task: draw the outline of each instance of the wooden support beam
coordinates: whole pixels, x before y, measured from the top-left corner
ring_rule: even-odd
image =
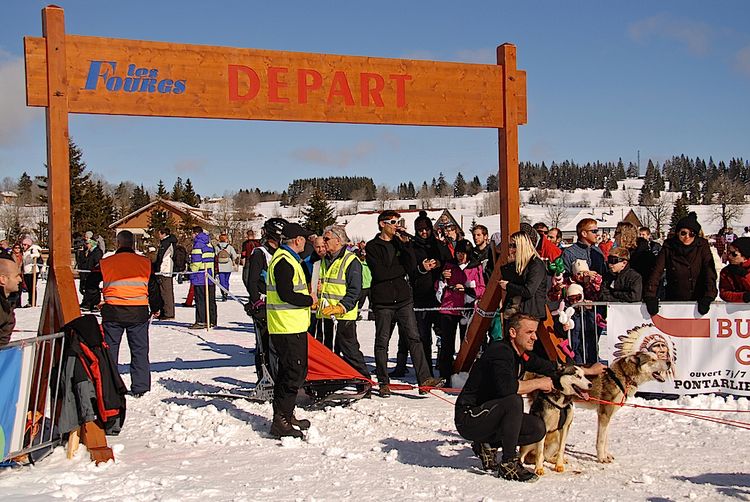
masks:
[[[498,129],[499,149],[499,170],[500,224],[502,239],[501,254],[498,259],[486,288],[484,295],[478,303],[478,315],[474,315],[467,329],[466,337],[457,356],[454,366],[454,372],[468,371],[474,361],[491,322],[490,315],[496,311],[502,300],[502,292],[498,282],[502,277],[499,266],[507,261],[509,236],[520,229],[520,201],[518,155],[518,129],[519,107],[523,108],[521,116],[525,121],[525,89],[520,93],[516,65],[516,47],[511,44],[503,44],[497,48],[497,63],[502,69],[503,128]],[[522,83],[526,83],[524,72]]]

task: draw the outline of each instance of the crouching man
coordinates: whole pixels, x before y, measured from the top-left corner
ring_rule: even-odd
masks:
[[[482,462],[483,470],[497,471],[497,475],[507,480],[529,482],[537,480],[537,475],[522,466],[516,447],[536,443],[546,435],[545,425],[541,418],[524,413],[522,395],[537,390],[548,393],[553,387],[552,377],[557,371],[556,363],[537,357],[532,351],[536,338],[538,320],[534,317],[519,313],[508,319],[508,338],[492,341],[487,349],[472,367],[467,381],[456,402],[455,411],[455,424],[460,435],[473,442],[472,448]],[[605,367],[598,363],[590,368],[585,369],[585,375],[601,374]],[[522,380],[526,370],[543,376],[527,380]],[[502,459],[498,465],[496,458],[498,448],[502,448]]]

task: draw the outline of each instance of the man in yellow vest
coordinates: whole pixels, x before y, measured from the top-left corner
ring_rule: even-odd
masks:
[[[307,238],[311,233],[296,223],[286,223],[282,229],[282,243],[274,254],[268,267],[266,307],[268,327],[270,342],[278,357],[278,366],[275,384],[273,405],[274,415],[270,433],[277,438],[287,436],[300,438],[304,435],[300,431],[310,428],[310,422],[304,419],[298,420],[294,415],[297,394],[306,379],[308,358],[307,332],[310,324],[310,313],[317,308],[317,298],[310,294],[299,254],[304,250]]]
[[[137,255],[134,250],[134,235],[129,231],[121,231],[117,236],[117,250],[115,254],[101,260],[99,264],[102,276],[104,304],[101,309],[102,325],[113,361],[117,365],[119,358],[119,350],[123,332],[126,332],[131,355],[130,371],[131,379],[131,396],[140,397],[150,390],[151,381],[149,355],[149,317],[148,284],[151,271],[151,263],[148,257]]]
[[[323,238],[326,249],[326,254],[321,263],[320,276],[321,287],[319,295],[319,300],[322,307],[318,312],[318,319],[323,321],[327,339],[328,331],[332,332],[334,324],[332,318],[336,320],[336,329],[334,345],[334,352],[365,377],[369,378],[370,374],[366,364],[357,339],[356,324],[358,309],[357,303],[362,290],[362,267],[359,259],[345,247],[348,238],[344,227],[340,225],[332,225],[325,228]]]

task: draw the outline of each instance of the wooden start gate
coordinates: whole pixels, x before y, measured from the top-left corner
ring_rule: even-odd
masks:
[[[497,47],[497,64],[472,64],[245,49],[91,37],[65,34],[63,9],[50,5],[42,10],[43,37],[24,37],[27,105],[46,108],[50,247],[50,273],[39,326],[39,334],[53,333],[80,314],[70,259],[71,241],[68,113],[254,120],[267,120],[497,128],[499,143],[499,189],[503,260],[507,255],[508,236],[520,226],[520,204],[518,160],[518,126],[526,123],[526,72],[516,68],[516,47],[510,43]],[[490,317],[474,315],[455,367],[467,371],[477,354],[479,343],[489,326]],[[494,312],[500,301],[500,267],[496,267],[479,306],[480,312]]]

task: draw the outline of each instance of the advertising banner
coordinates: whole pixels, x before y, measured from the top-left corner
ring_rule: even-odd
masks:
[[[639,387],[639,391],[674,394],[687,394],[724,393],[737,396],[750,396],[750,311],[745,304],[715,303],[707,316],[700,316],[694,303],[680,304],[663,304],[656,316],[650,317],[643,304],[608,304],[607,335],[600,338],[599,343],[600,357],[609,361],[630,353],[646,350],[654,353],[660,358],[670,361],[672,365],[668,380],[664,383],[652,382]]]

